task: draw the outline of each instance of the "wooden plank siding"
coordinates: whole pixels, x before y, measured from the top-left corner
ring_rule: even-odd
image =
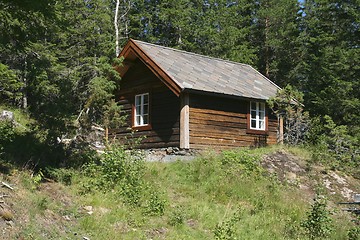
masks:
[[[268,131],[266,135],[251,134],[247,133],[247,116],[249,109],[249,101],[225,98],[197,95],[190,95],[190,105],[189,110],[190,120],[189,124],[190,132],[190,147],[193,149],[216,148],[229,148],[249,146],[255,146],[271,144],[275,144],[277,140],[277,118],[270,113],[269,109],[267,109],[268,119]]]
[[[109,139],[116,139],[125,144],[129,141],[125,139],[132,138],[134,139],[143,138],[137,148],[151,148],[174,147],[179,147],[180,141],[180,99],[155,76],[141,61],[137,60],[131,68],[126,72],[121,81],[121,90],[117,93],[118,103],[122,108],[122,114],[126,115],[126,120],[124,126],[116,129],[111,129],[109,133]],[[134,102],[135,94],[147,93],[148,91],[150,95],[150,121],[151,129],[132,131],[137,128],[132,129],[132,109]]]

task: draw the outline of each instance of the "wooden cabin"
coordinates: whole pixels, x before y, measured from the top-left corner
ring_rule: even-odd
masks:
[[[119,56],[124,58],[123,65],[118,70],[122,78],[120,85],[120,90],[117,94],[117,99],[122,107],[122,113],[127,115],[126,125],[118,129],[110,129],[110,138],[116,138],[122,140],[130,137],[138,137],[142,138],[138,148],[156,148],[177,147],[181,149],[202,149],[215,148],[219,149],[249,146],[269,145],[277,143],[278,122],[277,118],[266,105],[266,100],[276,94],[279,88],[272,82],[249,65],[200,55],[131,39],[124,47]]]

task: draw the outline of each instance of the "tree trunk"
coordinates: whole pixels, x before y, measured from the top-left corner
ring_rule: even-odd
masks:
[[[119,37],[118,20],[118,14],[119,10],[120,0],[117,0],[116,2],[116,6],[114,20],[115,33],[116,39],[116,43],[115,41],[116,47],[116,56],[117,58],[120,52],[119,47]]]
[[[269,78],[270,66],[269,59],[269,55],[270,55],[268,42],[269,26],[269,17],[266,17],[265,20],[265,75],[268,79]]]
[[[24,60],[24,64],[23,81],[24,85],[23,86],[21,89],[22,95],[22,107],[23,109],[27,109],[28,105],[27,92],[26,94],[27,82],[27,63],[26,56],[25,56]]]

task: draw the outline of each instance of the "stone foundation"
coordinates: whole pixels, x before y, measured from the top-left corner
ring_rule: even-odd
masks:
[[[148,149],[144,150],[145,156],[146,161],[155,161],[166,162],[170,162],[178,160],[190,160],[194,159],[199,152],[195,150],[185,149],[181,149],[177,147],[167,147],[169,148],[164,148]]]

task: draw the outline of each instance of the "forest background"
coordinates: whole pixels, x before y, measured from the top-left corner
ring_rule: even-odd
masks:
[[[301,143],[312,146],[314,150],[330,156],[335,167],[349,166],[355,169],[359,164],[360,120],[360,84],[359,80],[360,60],[360,0],[308,0],[304,1],[290,0],[240,0],[236,1],[218,0],[66,0],[62,1],[50,0],[0,0],[0,100],[3,108],[25,111],[33,120],[26,125],[26,131],[17,131],[11,123],[1,122],[0,157],[17,161],[21,159],[32,162],[36,165],[58,165],[75,157],[79,161],[78,146],[67,150],[55,140],[60,136],[70,136],[80,129],[86,130],[95,123],[107,128],[118,124],[122,117],[114,100],[114,93],[121,81],[113,66],[120,63],[116,58],[120,48],[130,38],[238,62],[250,64],[281,87],[291,86],[303,95],[304,106],[310,117],[306,119],[307,134],[302,137]]]

